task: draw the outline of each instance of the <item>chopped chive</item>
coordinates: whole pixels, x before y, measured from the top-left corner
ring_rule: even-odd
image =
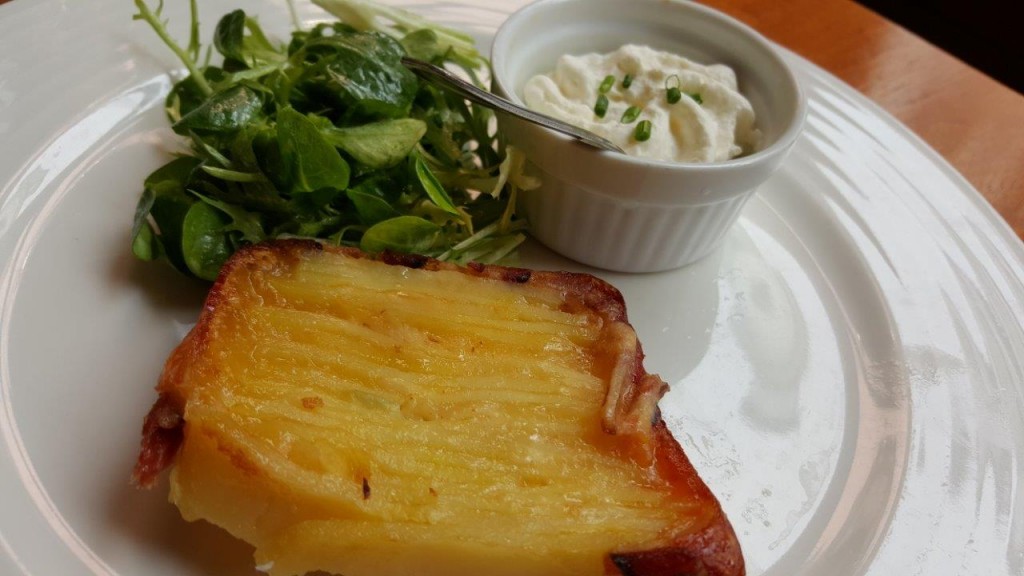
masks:
[[[596,103],[594,107],[594,113],[600,118],[604,118],[607,112],[609,104],[608,98],[603,94],[599,94]]]
[[[623,79],[622,82],[622,87],[623,89],[627,89],[631,86],[633,79],[632,75],[628,74],[626,74]]]
[[[666,99],[669,104],[676,104],[681,98],[681,92],[679,88],[680,82],[679,76],[674,74],[665,79],[666,95]]]
[[[650,120],[642,120],[637,125],[634,132],[634,136],[635,140],[640,142],[647,141],[651,135],[652,125]]]
[[[612,75],[607,75],[599,86],[599,93],[603,94],[608,92],[613,86],[616,78]]]
[[[692,99],[698,104],[701,105],[703,104],[703,100],[700,94],[698,93],[689,93],[688,96]]]
[[[630,106],[623,114],[620,120],[621,123],[631,123],[636,120],[639,115],[641,111],[638,107],[634,106]]]

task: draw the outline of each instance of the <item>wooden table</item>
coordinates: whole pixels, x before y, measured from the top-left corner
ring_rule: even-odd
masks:
[[[1010,224],[1020,238],[1024,238],[1024,97],[873,12],[849,0],[786,0],[782,3],[759,0],[701,0],[744,21],[773,40],[824,68],[872,99],[924,139],[967,178]]]
[[[724,11],[757,29],[764,35],[824,68],[877,103],[925,140],[967,178],[1010,224],[1018,236],[1024,240],[1024,97],[873,12],[849,0],[786,0],[778,3],[759,0],[701,0],[705,4]]]

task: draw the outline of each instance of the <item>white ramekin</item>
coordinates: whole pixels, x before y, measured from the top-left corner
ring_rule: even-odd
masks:
[[[802,129],[806,102],[793,73],[770,43],[751,28],[719,12],[694,3],[674,0],[540,0],[514,13],[499,29],[492,46],[493,91],[522,105],[521,90],[529,77],[552,70],[563,54],[608,53],[627,43],[645,44],[702,62],[727,64],[737,72],[740,90],[751,102],[764,142],[754,154],[723,162],[704,164],[655,161],[592,149],[557,133],[514,118],[499,116],[500,127],[511,144],[526,152],[531,172],[541,178],[541,187],[523,194],[520,205],[530,223],[532,235],[552,249],[579,262],[613,271],[650,272],[677,268],[701,258],[716,248],[737,218],[745,202],[781,163]]]

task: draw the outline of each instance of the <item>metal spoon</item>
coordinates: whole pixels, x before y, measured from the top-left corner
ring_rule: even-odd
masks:
[[[494,110],[504,112],[571,137],[583,143],[597,148],[621,153],[625,153],[622,149],[606,139],[588,131],[556,119],[525,108],[484,90],[462,79],[445,69],[417,59],[403,57],[401,61],[404,66],[422,78],[435,81],[452,91],[473,102]]]

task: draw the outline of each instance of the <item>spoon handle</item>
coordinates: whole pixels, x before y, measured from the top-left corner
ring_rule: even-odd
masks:
[[[403,57],[401,61],[404,66],[422,78],[438,82],[457,94],[475,103],[497,111],[501,111],[570,136],[581,142],[600,149],[623,153],[622,149],[606,139],[588,131],[513,103],[467,82],[445,69],[417,59]]]

